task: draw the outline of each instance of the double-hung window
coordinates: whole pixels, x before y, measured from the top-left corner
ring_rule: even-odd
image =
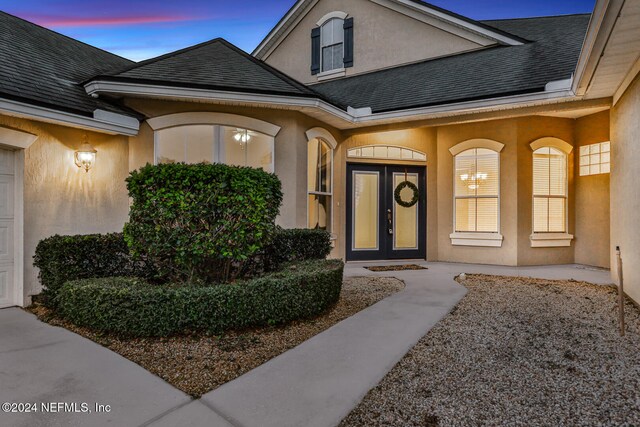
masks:
[[[484,148],[474,148],[461,152],[455,156],[455,233],[469,232],[492,233],[499,233],[499,184],[500,180],[499,171],[499,152]]]
[[[567,233],[568,179],[568,169],[567,154],[555,147],[542,147],[535,150],[533,154],[533,233]]]
[[[322,229],[331,232],[332,184],[333,149],[325,141],[319,138],[314,138],[308,141],[308,177],[307,181],[308,191],[308,228],[315,229]]]
[[[344,19],[334,18],[323,24],[321,28],[321,71],[324,72],[344,68]]]

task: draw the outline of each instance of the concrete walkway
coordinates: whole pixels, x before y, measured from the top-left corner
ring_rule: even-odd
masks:
[[[82,402],[111,405],[110,413],[7,414],[0,412],[0,426],[112,425],[123,426],[231,426],[242,427],[265,426],[336,426],[423,335],[453,308],[467,291],[452,279],[459,273],[481,273],[559,279],[571,278],[598,283],[610,283],[608,272],[573,266],[519,268],[416,262],[429,267],[429,270],[375,273],[363,268],[367,263],[348,264],[345,276],[388,276],[401,278],[407,284],[404,290],[343,321],[306,342],[195,401],[145,370],[114,353],[68,331],[45,324],[19,309],[0,310],[0,402]]]

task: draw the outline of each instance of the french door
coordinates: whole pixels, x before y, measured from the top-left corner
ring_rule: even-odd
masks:
[[[346,260],[422,259],[426,258],[426,184],[424,167],[380,165],[347,164],[347,223]],[[402,185],[399,197],[405,206],[397,202],[394,192],[405,180],[415,185],[417,192],[409,185]]]

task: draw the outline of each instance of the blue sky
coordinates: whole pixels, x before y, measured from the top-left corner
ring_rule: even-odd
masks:
[[[179,1],[135,0],[0,0],[0,9],[98,47],[137,61],[172,51],[217,37],[223,37],[245,50],[250,52],[293,4],[295,0],[183,0]],[[595,0],[431,0],[433,4],[475,19],[491,19],[591,12]]]

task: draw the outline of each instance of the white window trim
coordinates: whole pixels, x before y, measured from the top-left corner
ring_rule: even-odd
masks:
[[[166,115],[148,119],[147,122],[153,131],[174,127],[188,125],[218,125],[234,127],[255,131],[275,138],[279,132],[281,127],[271,123],[250,117],[240,115],[223,113],[205,112],[186,112]]]
[[[334,229],[334,186],[335,164],[335,151],[338,145],[337,141],[330,132],[323,128],[319,127],[315,127],[306,131],[307,141],[307,152],[308,150],[308,145],[311,140],[316,139],[323,141],[331,148],[331,171],[330,178],[331,184],[329,193],[323,192],[309,191],[309,186],[307,181],[306,184],[306,209],[305,228],[308,228],[309,224],[309,195],[322,195],[330,197],[331,203],[331,211],[329,227],[331,236],[332,246],[335,247],[335,243],[337,240],[337,235]],[[307,153],[307,168],[308,166],[308,151]],[[307,172],[307,180],[308,178],[308,170]]]
[[[321,26],[320,27],[330,20],[335,18],[345,20],[348,16],[348,14],[344,12],[340,11],[335,11],[328,13],[321,18],[317,23],[317,26]]]
[[[504,238],[502,234],[498,233],[470,232],[455,232],[450,234],[451,243],[455,246],[465,246],[488,247],[501,247]]]
[[[544,137],[534,141],[529,145],[534,152],[541,148],[550,147],[558,149],[565,154],[566,166],[566,186],[565,205],[566,218],[565,219],[565,229],[569,230],[569,154],[573,151],[573,146],[558,138],[552,137]],[[566,232],[562,233],[554,232],[533,232],[530,236],[531,248],[538,248],[561,247],[569,247],[574,236]],[[534,202],[536,195],[532,192],[532,202],[531,209],[532,227],[533,229],[534,211]],[[538,195],[538,197],[550,197],[548,196],[542,196]]]
[[[450,148],[449,150],[453,156],[453,225],[454,231],[450,234],[451,244],[455,246],[497,247],[502,247],[503,236],[500,232],[501,228],[501,159],[500,154],[505,145],[494,140],[478,138],[464,141]],[[455,230],[456,222],[456,200],[457,200],[455,187],[456,173],[456,156],[465,151],[479,148],[490,149],[498,154],[498,191],[497,232],[493,233],[481,232],[459,232]],[[477,199],[483,197],[474,197]]]
[[[535,233],[530,235],[531,247],[533,248],[556,247],[567,247],[571,246],[571,241],[573,240],[574,236],[568,233]]]
[[[318,74],[317,75],[318,81],[323,81],[346,76],[346,70],[343,66],[343,68],[340,68],[322,72]]]

